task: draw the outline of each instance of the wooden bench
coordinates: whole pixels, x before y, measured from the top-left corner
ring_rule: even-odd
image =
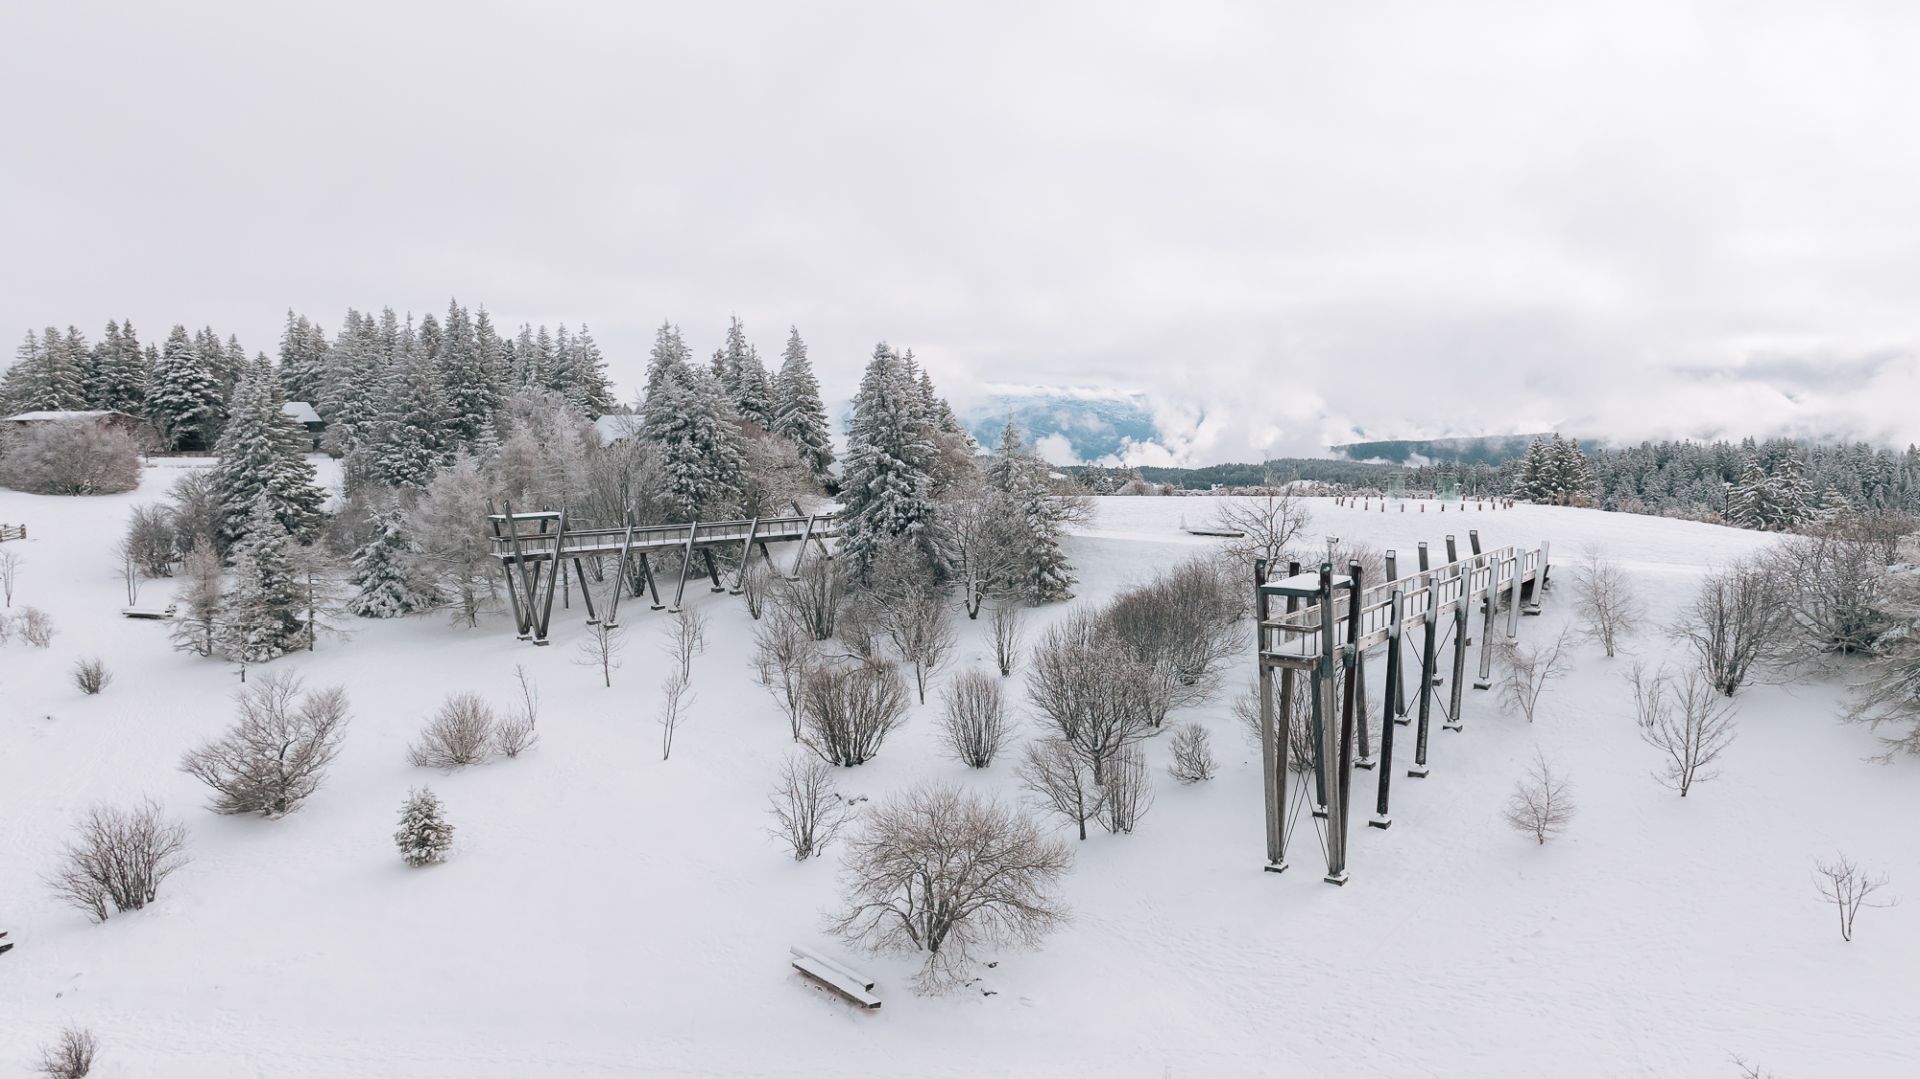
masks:
[[[171,619],[177,611],[177,605],[169,604],[164,608],[142,607],[131,606],[121,608],[123,616],[134,619],[157,620]]]
[[[801,946],[790,946],[793,968],[863,1009],[874,1010],[881,1007],[882,1001],[872,993],[875,983],[872,979],[823,954]]]

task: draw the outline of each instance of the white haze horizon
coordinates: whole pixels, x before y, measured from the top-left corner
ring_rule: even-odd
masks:
[[[1565,431],[1614,443],[1671,437],[1858,439],[1898,447],[1920,439],[1920,220],[1920,146],[1904,134],[1920,103],[1920,9],[1865,3],[1627,3],[1586,8],[1483,2],[1331,10],[1319,5],[965,5],[339,4],[287,11],[237,3],[15,5],[0,15],[0,34],[27,43],[0,73],[0,128],[17,161],[0,179],[0,332],[72,324],[96,340],[108,319],[130,318],[148,342],[176,323],[211,326],[271,355],[289,306],[335,331],[350,307],[443,314],[449,298],[487,306],[498,325],[590,323],[624,401],[633,398],[656,326],[672,320],[704,356],[738,314],[765,359],[776,360],[790,324],[806,337],[829,401],[849,398],[876,341],[912,348],[956,406],[1013,386],[1145,396],[1161,435],[1130,463],[1187,465],[1323,454],[1336,442]]]

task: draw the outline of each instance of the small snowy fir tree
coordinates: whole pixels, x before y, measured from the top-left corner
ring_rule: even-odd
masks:
[[[305,435],[301,428],[281,411],[284,401],[277,374],[262,354],[248,369],[237,385],[227,421],[216,449],[219,459],[211,474],[222,517],[222,537],[228,544],[240,540],[256,505],[264,502],[272,516],[294,537],[306,537],[317,522],[324,494],[315,483],[315,469],[305,456]]]
[[[938,567],[945,562],[933,532],[932,463],[937,449],[929,431],[917,376],[884,341],[878,345],[861,381],[848,431],[848,452],[840,494],[843,510],[839,516],[842,545],[857,573],[864,574],[877,554],[892,537],[907,536]]]
[[[246,538],[232,549],[233,586],[223,599],[223,622],[219,628],[221,653],[242,663],[264,662],[285,654],[304,640],[300,613],[304,607],[304,595],[295,576],[290,555],[290,536],[264,502],[257,504],[246,525]]]
[[[775,414],[772,432],[795,446],[816,482],[824,486],[831,484],[834,459],[829,428],[818,382],[812,370],[806,347],[796,328],[791,328],[782,363],[775,382]]]
[[[1756,457],[1749,456],[1738,481],[1732,485],[1728,492],[1725,516],[1727,523],[1744,528],[1759,528],[1768,476]]]
[[[1064,523],[1062,506],[1050,491],[1047,466],[1030,452],[1010,419],[1004,427],[996,459],[988,471],[988,482],[1007,499],[1023,533],[1021,560],[1025,568],[1022,592],[1032,603],[1050,603],[1070,598],[1075,578],[1061,544]]]
[[[417,549],[405,532],[405,512],[398,507],[389,507],[375,512],[371,517],[372,535],[353,555],[350,579],[354,592],[347,602],[348,611],[367,618],[393,618],[433,607],[433,597],[416,586],[411,570]]]
[[[452,846],[454,827],[443,818],[441,804],[429,788],[412,790],[402,808],[399,828],[393,837],[404,862],[411,867],[422,867],[443,862]]]

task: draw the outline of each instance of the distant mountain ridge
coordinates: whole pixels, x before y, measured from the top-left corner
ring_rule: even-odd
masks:
[[[1365,441],[1329,446],[1330,451],[1351,461],[1377,461],[1403,465],[1448,462],[1497,466],[1507,461],[1522,458],[1534,439],[1549,436],[1548,432],[1511,435],[1454,437],[1430,439]]]
[[[1042,453],[1056,464],[1091,462],[1119,455],[1129,442],[1147,442],[1158,438],[1158,429],[1145,394],[1057,387],[992,387],[988,396],[957,411],[961,422],[984,448],[997,445],[1003,425],[1010,419],[1034,444],[1047,443]],[[1074,460],[1060,460],[1060,440],[1064,440]]]

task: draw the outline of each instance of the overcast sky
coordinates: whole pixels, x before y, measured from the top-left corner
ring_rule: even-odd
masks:
[[[487,305],[499,322],[589,322],[630,397],[658,323],[675,320],[704,355],[737,312],[767,357],[798,323],[831,395],[848,395],[875,340],[912,347],[957,402],[995,383],[1127,388],[1149,395],[1168,437],[1141,459],[1204,462],[1303,452],[1350,438],[1561,430],[1602,437],[1789,433],[1920,440],[1920,5],[1847,3],[1528,3],[858,3],[13,3],[0,7],[0,330],[74,323],[95,338],[108,318],[129,317],[150,341],[175,322],[211,326],[271,352],[289,306],[336,330],[346,307],[444,312],[449,296]]]

